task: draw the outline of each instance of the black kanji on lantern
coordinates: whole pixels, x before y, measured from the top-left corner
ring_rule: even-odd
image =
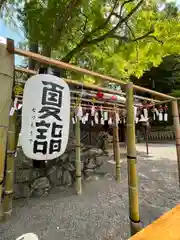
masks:
[[[62,91],[64,88],[54,83],[42,81],[43,84],[47,86],[43,88],[42,103],[42,105],[48,105],[55,106],[59,108],[61,107],[62,97]]]
[[[52,130],[51,137],[56,138],[61,138],[62,136],[62,127],[64,126],[54,123],[52,125]]]
[[[52,139],[50,140],[49,153],[52,154],[54,152],[59,152],[61,148],[61,139],[56,140]]]
[[[40,113],[42,113],[42,115],[38,117],[41,119],[44,119],[50,116],[52,116],[58,120],[59,121],[61,121],[62,120],[59,115],[60,113],[60,108],[57,108],[49,106],[45,106],[44,108],[43,106],[39,112]]]
[[[46,154],[47,152],[47,144],[48,146],[47,141],[42,141],[44,142],[35,140],[33,146],[33,153],[39,153]]]
[[[37,137],[35,138],[43,140],[47,138],[46,134],[48,130],[48,129],[50,126],[50,124],[45,122],[46,121],[39,121],[41,122],[36,122],[37,132],[40,134],[35,136]]]

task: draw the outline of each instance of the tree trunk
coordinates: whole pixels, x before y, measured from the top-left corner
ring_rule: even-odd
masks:
[[[30,43],[29,45],[29,49],[31,52],[38,53],[39,47],[38,43]],[[34,70],[36,69],[36,66],[37,62],[35,60],[31,59],[29,59],[29,69]]]

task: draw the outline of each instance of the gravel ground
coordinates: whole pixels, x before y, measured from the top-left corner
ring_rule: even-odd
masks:
[[[10,221],[5,224],[1,224],[0,231],[0,239],[5,240],[14,240],[23,233],[29,232],[33,232],[38,235],[40,240],[93,240],[128,239],[129,235],[128,208],[127,170],[125,155],[125,149],[122,149],[121,166],[121,183],[117,184],[114,180],[114,165],[112,161],[106,163],[103,170],[109,173],[99,178],[95,177],[83,185],[83,192],[81,196],[76,196],[73,188],[63,191],[58,188],[54,189],[49,196],[38,199],[18,200],[14,201],[14,205],[13,214]],[[149,144],[150,155],[146,157],[144,144],[138,144],[137,147],[138,158],[137,163],[139,177],[140,199],[140,207],[141,219],[144,225],[151,223],[163,213],[176,205],[180,199],[180,193],[178,185],[177,169],[176,164],[176,152],[174,143],[168,143],[164,144]]]

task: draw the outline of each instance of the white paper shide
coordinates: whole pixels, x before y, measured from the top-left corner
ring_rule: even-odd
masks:
[[[24,153],[27,157],[32,159],[39,160],[51,160],[58,157],[63,154],[66,148],[68,140],[69,134],[70,108],[70,91],[68,86],[64,80],[52,75],[46,74],[40,74],[32,77],[28,79],[25,85],[23,97],[22,119],[21,136],[21,142]]]

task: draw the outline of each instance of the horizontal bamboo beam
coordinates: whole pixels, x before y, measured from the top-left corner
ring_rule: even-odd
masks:
[[[155,103],[159,103],[161,101],[153,99],[141,96],[134,95],[134,99],[138,99],[143,100],[150,101]],[[119,95],[126,96],[126,93],[124,92],[120,92]],[[90,92],[95,93],[94,91],[90,91]]]
[[[100,87],[92,84],[89,84],[76,81],[78,80],[64,79],[68,84],[78,85],[76,86],[78,86],[87,88],[95,90],[102,91],[107,93],[119,95],[120,93],[120,92],[116,90],[112,90],[107,88]],[[15,71],[22,72],[24,72],[23,69],[24,68],[17,68],[16,66]],[[32,72],[32,70],[30,70],[31,73],[34,74],[37,74],[37,72],[33,71],[33,73]],[[27,73],[30,73],[27,70],[27,68],[25,72]]]
[[[126,82],[123,81],[112,77],[108,76],[95,72],[82,68],[79,67],[72,64],[62,62],[62,61],[52,59],[33,52],[27,51],[20,49],[15,48],[14,51],[15,54],[33,59],[39,62],[44,64],[51,65],[61,68],[66,69],[77,72],[81,73],[95,77],[98,77],[104,80],[116,83],[124,86],[125,84],[126,86]],[[157,92],[153,90],[147,89],[143,87],[135,85],[133,85],[133,88],[138,91],[143,92],[147,92],[151,94],[162,98],[169,99],[175,99],[174,97],[161,93]]]
[[[108,112],[117,112],[118,110],[117,109],[113,109],[109,107],[110,108],[106,107],[102,107],[102,110]],[[91,108],[92,107],[86,104],[81,104],[82,109],[86,109],[85,110],[89,109],[90,111]],[[71,109],[72,108],[76,109],[77,107],[78,106],[71,105]]]
[[[124,108],[126,106],[122,104],[120,104],[107,102],[103,101],[96,100],[94,101],[93,102],[94,103],[101,104],[105,104],[113,106],[120,107]],[[90,99],[82,98],[81,101],[86,102],[91,102],[92,103],[92,100]],[[75,97],[70,98],[73,100],[77,100],[77,98]]]
[[[117,91],[118,90],[111,90],[106,88],[102,88],[98,86],[90,84],[82,83],[80,83],[76,80],[77,81],[73,80],[72,81],[74,82],[68,82],[72,80],[69,79],[65,79],[66,82],[69,83],[74,84],[80,86],[86,87],[94,90],[98,90],[98,91],[100,90],[104,92],[107,92],[113,94],[122,95],[126,96],[126,93]],[[16,67],[15,70],[15,71],[23,73],[31,74],[33,75],[37,74],[37,72],[29,69]],[[157,103],[160,102],[159,100],[155,100],[153,99],[140,96],[134,95],[134,98],[142,100],[152,101]]]
[[[159,105],[169,103],[173,101],[174,100],[172,99],[168,99],[170,100],[159,101],[159,103],[154,103],[151,105],[155,106],[153,105]],[[178,101],[179,99],[180,101],[180,98],[175,98],[177,99],[173,99]]]

